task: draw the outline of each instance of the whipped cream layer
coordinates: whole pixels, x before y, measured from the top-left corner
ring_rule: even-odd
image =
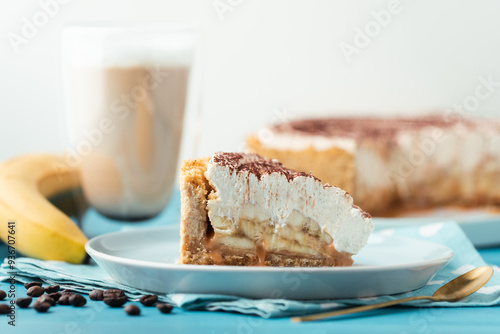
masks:
[[[332,186],[325,186],[313,176],[284,168],[277,160],[266,160],[255,154],[216,153],[208,165],[206,176],[215,191],[213,197],[209,197],[207,205],[209,212],[209,218],[216,220],[218,216],[230,220],[237,227],[239,220],[251,217],[260,221],[269,220],[278,237],[281,228],[296,221],[297,213],[317,223],[322,231],[329,234],[333,240],[333,245],[337,251],[356,255],[366,243],[369,235],[373,229],[370,215],[353,205],[353,198],[343,190]]]
[[[318,151],[324,151],[334,147],[340,148],[352,153],[356,151],[356,141],[351,138],[331,138],[323,136],[309,135],[290,133],[282,133],[273,131],[270,136],[263,141],[267,147],[281,149],[296,151],[304,150],[312,147]]]

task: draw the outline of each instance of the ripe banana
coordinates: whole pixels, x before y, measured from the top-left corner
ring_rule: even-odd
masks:
[[[0,164],[0,238],[7,244],[9,235],[15,237],[15,249],[27,256],[47,260],[58,260],[73,263],[81,263],[86,257],[84,246],[87,239],[77,225],[65,214],[50,202],[47,198],[78,188],[80,184],[79,170],[66,164],[63,156],[48,154],[33,154],[15,158]],[[15,221],[15,235],[9,234],[8,221]]]

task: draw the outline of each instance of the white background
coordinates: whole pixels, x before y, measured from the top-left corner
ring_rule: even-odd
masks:
[[[230,0],[177,0],[68,0],[46,24],[16,52],[9,41],[9,34],[21,34],[24,18],[31,20],[41,9],[40,2],[45,3],[56,0],[26,1],[0,0],[0,160],[27,152],[48,151],[60,152],[65,148],[59,76],[59,38],[62,25],[75,21],[132,20],[161,20],[197,23],[204,35],[204,84],[202,94],[203,130],[199,153],[206,155],[218,150],[238,150],[245,135],[267,125],[284,112],[294,115],[328,112],[346,113],[399,113],[451,108],[473,95],[481,77],[491,76],[500,83],[500,1],[422,1],[400,0],[400,13],[391,17],[391,22],[372,38],[370,44],[352,57],[349,64],[338,46],[343,42],[353,44],[357,28],[363,29],[374,20],[371,12],[387,8],[390,1]],[[500,110],[500,87],[488,98],[480,101],[471,114],[496,115]],[[228,3],[232,10],[217,12],[216,3]]]

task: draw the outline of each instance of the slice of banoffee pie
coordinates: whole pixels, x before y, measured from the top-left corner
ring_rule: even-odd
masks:
[[[270,266],[349,266],[354,261],[350,258],[364,246],[373,227],[370,215],[354,205],[352,197],[342,189],[324,184],[314,176],[286,168],[276,160],[268,160],[254,153],[218,153],[210,158],[184,161],[181,171],[181,257],[179,262],[185,264],[213,264],[251,266],[255,265]]]

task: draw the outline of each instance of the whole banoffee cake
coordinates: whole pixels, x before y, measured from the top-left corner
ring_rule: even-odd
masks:
[[[272,134],[263,139],[256,135],[250,136],[247,141],[249,150],[269,158],[274,158],[293,169],[312,173],[323,181],[346,190],[355,198],[355,204],[374,215],[386,215],[392,212],[448,205],[471,206],[500,205],[500,121],[491,119],[459,118],[438,114],[417,117],[367,118],[334,118],[302,119],[276,125],[271,128]]]
[[[268,160],[254,153],[219,153],[210,158],[184,161],[181,171],[181,254],[180,263],[187,264],[259,265],[274,266],[348,266],[352,264],[351,256],[359,252],[366,243],[369,235],[373,228],[370,215],[355,206],[350,195],[340,188],[322,184],[320,180],[311,175],[286,168],[276,160]]]

